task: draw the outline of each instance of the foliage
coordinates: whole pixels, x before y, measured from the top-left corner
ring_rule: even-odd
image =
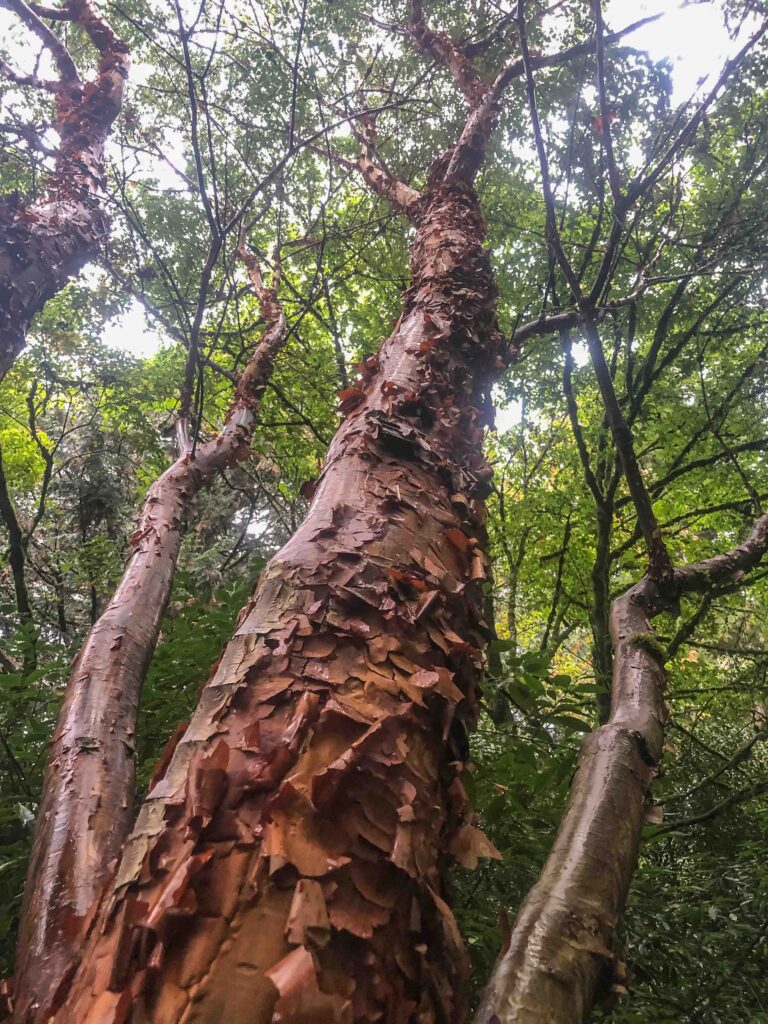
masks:
[[[104,258],[47,304],[0,396],[1,464],[24,536],[25,572],[35,623],[20,615],[11,571],[0,567],[0,928],[5,970],[11,970],[13,935],[46,752],[71,660],[119,576],[141,495],[171,459],[180,382],[190,345],[202,352],[195,389],[195,428],[209,437],[232,399],[232,378],[262,327],[229,235],[220,247],[200,195],[208,193],[220,225],[244,206],[251,244],[266,268],[274,246],[282,247],[282,292],[292,334],[262,406],[251,457],[197,499],[186,531],[180,571],[143,696],[137,755],[143,788],[166,741],[188,713],[264,562],[302,521],[306,492],[335,429],[337,393],[390,329],[407,282],[407,229],[348,168],[325,158],[326,135],[351,160],[359,147],[348,121],[367,82],[366,102],[380,105],[377,146],[393,170],[417,184],[462,112],[443,72],[425,68],[405,43],[348,2],[264,5],[203,3],[191,36],[192,100],[173,6],[136,0],[113,14],[134,52],[136,72],[111,156],[112,236]],[[473,958],[473,997],[486,979],[506,929],[544,861],[564,805],[583,736],[597,724],[607,685],[596,654],[608,635],[606,602],[644,574],[646,556],[583,339],[550,334],[529,340],[497,390],[504,428],[488,435],[487,449],[496,471],[487,527],[494,559],[496,632],[466,786],[503,861],[454,875],[459,918]],[[768,115],[764,46],[712,106],[693,143],[638,210],[611,282],[612,307],[600,325],[613,379],[670,552],[678,565],[710,556],[739,542],[768,494],[768,341],[765,294]],[[768,951],[767,798],[737,796],[767,778],[768,579],[759,569],[741,585],[664,617],[655,639],[635,638],[668,659],[670,719],[664,768],[652,791],[664,819],[648,826],[623,930],[631,997],[594,1015],[621,1024],[733,1024],[767,1019],[761,965]],[[507,332],[558,307],[567,289],[547,253],[539,177],[522,86],[507,95],[492,153],[479,181],[499,287],[501,324]],[[600,255],[592,244],[611,220],[590,53],[541,75],[539,100],[565,244],[589,277]],[[609,83],[620,172],[634,175],[662,150],[686,113],[672,103],[670,67],[632,49],[631,38],[610,49]],[[546,53],[589,35],[589,5],[571,0],[551,17],[535,2],[531,44]],[[21,134],[0,159],[0,186],[29,194],[44,188],[46,154]],[[470,39],[482,36],[496,18],[489,4],[433,5],[439,26]],[[133,356],[109,344],[117,315],[156,330],[164,344],[152,355]],[[0,100],[7,119],[45,127],[46,100],[2,82]],[[583,454],[601,489],[612,494],[607,524],[600,525]],[[516,41],[511,27],[484,54],[490,69]],[[384,0],[373,13],[378,23],[401,24],[401,7]],[[760,736],[739,761],[733,757],[758,731]],[[701,824],[685,822],[725,803]],[[744,11],[729,4],[734,25]]]

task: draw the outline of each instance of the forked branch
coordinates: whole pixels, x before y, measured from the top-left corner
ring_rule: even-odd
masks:
[[[4,63],[0,69],[17,84],[41,88],[55,94],[55,129],[60,139],[46,193],[40,200],[24,204],[13,197],[0,199],[0,290],[4,297],[0,310],[0,381],[4,377],[25,344],[26,333],[33,316],[99,250],[108,231],[104,189],[104,147],[112,125],[121,108],[129,61],[128,48],[99,14],[92,0],[70,0],[59,10],[60,20],[76,22],[82,27],[100,56],[96,76],[84,85],[69,52],[57,34],[42,21],[50,12],[19,0],[0,0],[0,5],[14,12],[29,31],[39,37],[54,59],[60,78],[51,82],[33,75],[19,75]]]
[[[277,292],[281,275],[277,261],[271,288],[265,285],[252,254],[241,243],[239,254],[247,266],[266,326],[240,379],[220,433],[191,451],[183,449],[177,459],[149,489],[131,541],[132,553],[111,601],[90,632],[73,666],[50,755],[25,893],[16,981],[17,1020],[46,1020],[62,981],[76,965],[79,943],[100,891],[109,881],[132,820],[134,789],[134,736],[140,691],[158,639],[161,621],[172,590],[184,523],[193,497],[221,471],[247,456],[260,400],[287,335],[286,320]]]

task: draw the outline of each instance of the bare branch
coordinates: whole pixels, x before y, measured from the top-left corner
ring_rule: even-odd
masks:
[[[535,145],[539,163],[546,214],[547,239],[553,254],[567,281],[574,299],[581,299],[581,287],[577,276],[565,253],[557,223],[554,198],[549,170],[549,166],[538,113],[532,61],[527,39],[525,12],[525,0],[517,0],[517,21],[522,57],[522,65],[526,82],[526,89]]]
[[[621,190],[619,174],[616,163],[610,127],[612,115],[607,102],[605,79],[605,50],[604,27],[601,0],[592,0],[592,5],[595,17],[596,33],[596,51],[597,81],[600,115],[600,129],[599,136],[605,150],[609,181],[614,201],[617,205],[621,203]]]
[[[212,237],[216,238],[219,233],[219,226],[215,217],[208,193],[203,164],[199,135],[199,103],[196,91],[189,47],[189,40],[192,30],[188,30],[185,26],[180,6],[178,0],[174,0],[183,55],[184,70],[186,79],[189,104],[191,140],[197,178],[198,190]]]
[[[69,86],[81,86],[81,80],[73,60],[66,47],[58,37],[23,0],[0,0],[0,7],[4,7],[17,15],[26,27],[38,37],[51,54],[60,72],[62,82]]]
[[[761,25],[734,57],[726,62],[715,84],[686,124],[652,170],[644,176],[640,175],[631,182],[627,191],[627,196],[630,202],[634,202],[643,195],[648,192],[678,155],[691,140],[709,108],[726,82],[740,66],[747,55],[768,30],[768,19],[763,19]]]
[[[548,55],[530,54],[530,66],[532,70],[557,66],[567,63],[575,57],[589,53],[594,45],[594,40],[590,38],[556,53]],[[663,17],[663,13],[639,19],[622,29],[605,36],[604,43],[612,43],[617,41],[645,26],[658,20]],[[525,62],[520,58],[508,66],[504,73],[510,79],[525,73]]]
[[[516,328],[510,338],[510,348],[515,354],[519,353],[521,345],[532,337],[554,333],[580,326],[582,322],[582,314],[577,310],[568,310],[563,312],[540,316],[538,319],[528,322]]]
[[[702,824],[721,814],[736,805],[748,801],[768,792],[768,781],[761,781],[750,785],[732,793],[719,803],[711,807],[706,811],[662,825],[655,831],[655,836],[679,830],[695,825]]]
[[[586,314],[584,320],[585,333],[592,363],[608,421],[635,508],[648,553],[650,576],[655,579],[667,579],[672,571],[671,563],[635,453],[632,432],[621,410],[616,394],[610,370],[606,361],[602,343],[595,321]]]
[[[664,797],[665,805],[682,800],[686,800],[707,787],[721,778],[724,773],[735,768],[740,768],[744,761],[748,760],[755,745],[768,739],[768,732],[764,729],[756,731],[741,745],[734,752],[728,760],[694,786],[683,792],[669,794]]]
[[[592,469],[590,457],[584,438],[578,415],[578,409],[573,389],[572,373],[573,369],[572,342],[570,335],[565,328],[560,333],[564,356],[563,371],[563,390],[566,400],[572,431],[583,470],[585,480],[598,508],[604,507],[605,497],[599,485]]]
[[[0,58],[0,73],[15,84],[22,86],[28,86],[44,90],[55,94],[60,90],[61,86],[60,81],[50,80],[44,80],[33,74],[25,74],[17,72],[4,60]]]
[[[458,47],[463,54],[470,59],[483,53],[498,40],[504,30],[515,18],[514,10],[502,15],[486,34],[484,37],[458,44]]]

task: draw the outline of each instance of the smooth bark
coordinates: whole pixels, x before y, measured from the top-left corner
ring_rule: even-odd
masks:
[[[574,1024],[588,1019],[599,986],[622,982],[615,974],[614,938],[636,864],[648,792],[661,759],[665,724],[663,650],[651,630],[651,619],[687,591],[706,591],[739,582],[744,573],[759,563],[768,548],[768,515],[758,519],[746,541],[731,551],[702,562],[678,568],[665,584],[646,577],[611,604],[611,632],[614,654],[611,715],[608,722],[585,740],[564,818],[542,874],[520,909],[508,946],[499,959],[474,1024]]]

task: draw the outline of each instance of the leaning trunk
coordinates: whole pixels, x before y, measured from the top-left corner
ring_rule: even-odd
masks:
[[[614,935],[633,876],[644,817],[646,796],[662,753],[664,672],[651,640],[649,614],[653,614],[657,587],[646,579],[612,603],[611,625],[614,653],[611,717],[584,744],[566,812],[543,872],[521,908],[508,945],[497,964],[475,1024],[576,1024],[587,1019],[599,981],[610,981],[614,968]]]
[[[286,334],[286,321],[273,292],[264,290],[261,307],[270,324],[243,374],[222,431],[213,439],[184,454],[150,487],[132,542],[134,551],[109,605],[93,627],[73,667],[48,764],[25,892],[15,985],[18,1020],[47,1019],[45,1013],[74,960],[88,914],[112,873],[132,823],[134,783],[134,735],[139,695],[172,588],[185,514],[193,497],[220,470],[247,456],[255,413]]]
[[[466,186],[439,185],[421,201],[404,311],[378,356],[367,359],[363,381],[342,394],[343,422],[331,446],[307,516],[295,536],[272,560],[204,692],[199,707],[140,812],[122,859],[113,893],[102,901],[77,974],[55,1013],[56,1022],[218,1022],[266,1024],[271,1021],[459,1021],[465,958],[452,914],[445,903],[447,850],[466,863],[493,849],[471,825],[456,762],[464,757],[463,725],[475,714],[477,670],[488,627],[483,620],[483,496],[491,473],[480,452],[486,383],[499,358],[493,286],[475,194]]]
[[[575,1024],[586,1020],[601,984],[621,990],[624,977],[615,960],[614,939],[636,864],[648,791],[662,757],[664,732],[664,652],[651,630],[651,620],[662,611],[673,607],[681,594],[691,592],[715,593],[720,586],[732,587],[760,562],[768,547],[768,513],[756,521],[747,539],[733,549],[704,561],[675,568],[668,580],[656,581],[647,576],[612,603],[610,628],[614,654],[610,719],[585,741],[566,811],[551,852],[540,877],[521,908],[506,950],[500,955],[474,1024]]]
[[[46,197],[31,206],[20,203],[16,194],[0,197],[0,382],[23,348],[31,319],[100,249],[107,235],[109,220],[106,210],[104,151],[111,127],[121,108],[129,64],[128,48],[96,13],[91,0],[74,0],[71,11],[101,53],[96,80],[85,84],[63,80],[56,95],[55,127],[61,141]]]

